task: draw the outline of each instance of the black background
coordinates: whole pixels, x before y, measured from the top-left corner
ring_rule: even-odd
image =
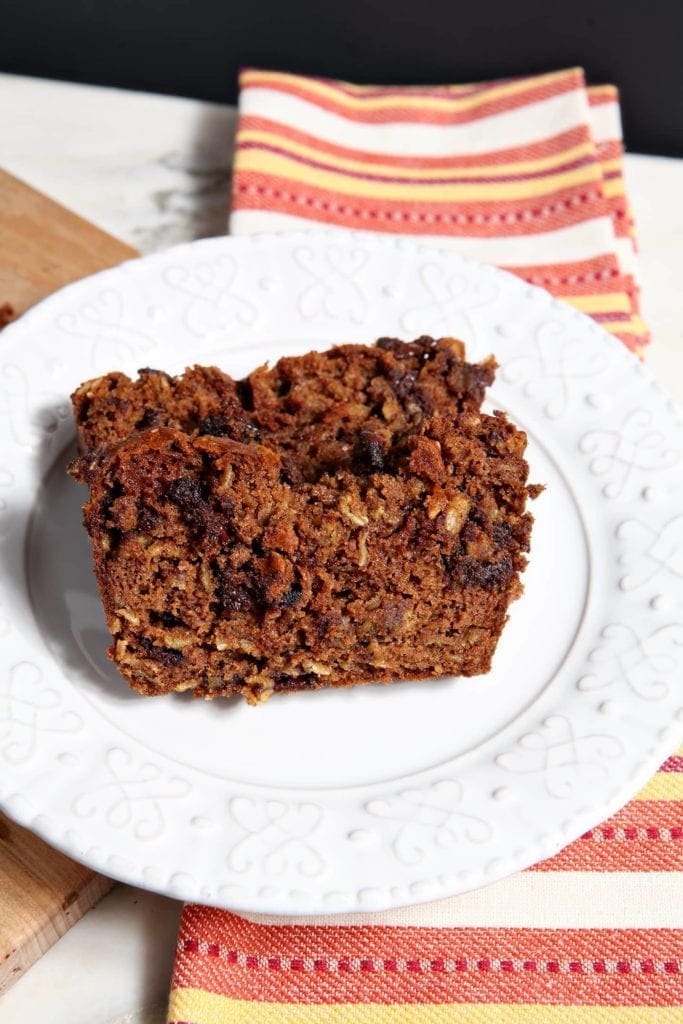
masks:
[[[349,79],[362,84],[461,82],[583,65],[590,83],[612,82],[620,87],[627,148],[636,151],[683,155],[683,0],[591,0],[508,0],[450,0],[340,0],[339,6],[320,0],[234,0],[7,0],[0,4],[0,70],[167,93],[234,103],[237,71],[241,66],[259,66]]]

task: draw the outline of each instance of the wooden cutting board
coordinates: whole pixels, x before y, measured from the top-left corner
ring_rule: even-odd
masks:
[[[0,169],[0,327],[61,286],[137,255],[136,251]],[[11,984],[112,887],[112,881],[76,863],[0,814],[0,994]]]

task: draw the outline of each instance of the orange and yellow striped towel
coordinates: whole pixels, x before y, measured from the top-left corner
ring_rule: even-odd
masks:
[[[683,1021],[683,747],[623,810],[550,859],[482,890],[434,903],[378,914],[310,919],[259,919],[188,905],[182,917],[169,1011],[173,1024],[459,1024],[560,1024],[666,1024]],[[622,178],[618,99],[615,88],[586,89],[581,71],[575,70],[473,86],[372,89],[272,72],[248,71],[242,75],[231,228],[236,233],[324,224],[405,233],[504,266],[588,312],[637,352],[647,343],[647,332],[639,316],[632,225]]]
[[[647,343],[647,331],[640,317],[634,267],[633,226],[624,190],[618,93],[612,85],[587,89],[580,68],[531,77],[464,86],[375,88],[251,69],[242,73],[230,230],[236,234],[325,224],[410,235],[504,267],[547,289],[593,317],[637,351]]]

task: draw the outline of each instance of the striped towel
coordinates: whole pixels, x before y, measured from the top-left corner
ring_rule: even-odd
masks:
[[[234,234],[312,226],[311,222],[405,234],[499,265],[549,290],[595,318],[637,352],[648,342],[647,330],[640,317],[635,269],[633,224],[624,190],[618,93],[613,86],[586,89],[580,68],[537,76],[469,86],[370,88],[273,72],[247,71],[242,74],[230,231]]]
[[[683,748],[622,811],[550,859],[481,891],[388,913],[311,919],[251,918],[199,906],[186,906],[182,917],[168,1020],[193,1024],[440,1024],[444,1022],[570,1024],[663,1024],[683,1020]],[[472,86],[377,89],[269,72],[247,71],[242,76],[231,229],[235,233],[325,224],[403,233],[501,265],[586,311],[637,352],[647,343],[647,332],[639,316],[632,222],[623,185],[618,97],[612,86],[586,90],[580,70]]]

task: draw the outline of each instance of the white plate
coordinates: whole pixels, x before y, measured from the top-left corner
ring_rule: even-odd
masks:
[[[3,332],[0,362],[0,804],[6,812],[76,858],[109,875],[185,899],[262,912],[310,913],[391,907],[457,893],[492,881],[550,855],[614,811],[642,785],[681,738],[683,646],[683,433],[677,413],[642,366],[591,320],[509,274],[443,252],[373,235],[317,232],[208,240],[128,263],[63,289]],[[200,702],[184,694],[151,700],[132,693],[103,654],[108,642],[79,513],[85,494],[63,472],[74,442],[67,395],[82,380],[108,370],[153,365],[176,373],[190,362],[216,363],[237,377],[266,359],[389,334],[409,338],[423,333],[461,336],[472,359],[494,352],[502,366],[489,399],[528,431],[532,480],[548,486],[533,508],[536,519],[524,597],[516,603],[488,677],[291,695],[255,708],[234,701]]]

